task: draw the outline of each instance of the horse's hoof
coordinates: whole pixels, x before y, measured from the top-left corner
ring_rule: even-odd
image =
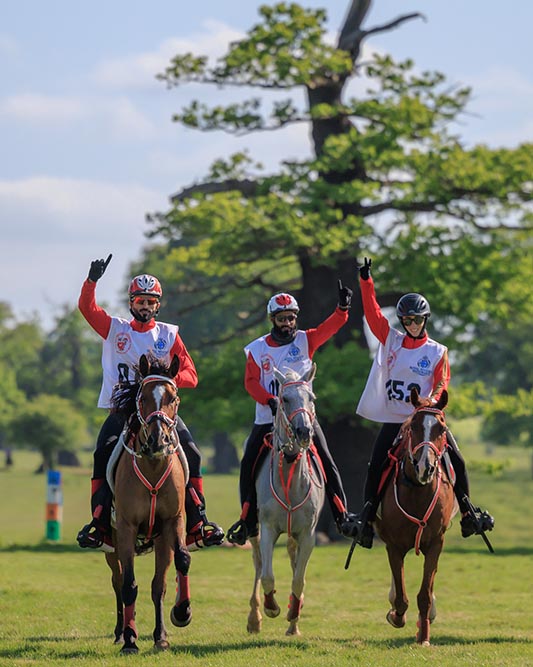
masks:
[[[168,641],[166,640],[160,640],[156,642],[155,641],[154,648],[156,651],[165,651],[169,649],[170,645]]]
[[[121,635],[115,635],[114,645],[115,644],[120,644],[124,642],[123,634],[119,634]]]
[[[175,606],[171,609],[170,616],[171,621],[175,626],[180,627],[185,627],[191,623],[192,617],[192,611],[190,607],[190,602],[186,600],[179,605]]]
[[[266,607],[264,607],[264,612],[267,617],[271,618],[275,618],[280,615],[280,610],[279,606],[275,608],[270,609]]]
[[[247,626],[247,632],[250,634],[259,634],[261,630],[261,624],[252,624],[248,623]]]
[[[132,644],[128,645],[124,645],[121,650],[120,653],[123,655],[138,654],[139,650],[136,644]]]
[[[386,619],[393,627],[397,628],[401,628],[405,626],[406,620],[406,615],[404,614],[401,616],[397,614],[395,610],[391,609],[386,615]]]
[[[298,627],[296,626],[294,627],[289,627],[286,632],[286,636],[301,636],[301,633]]]

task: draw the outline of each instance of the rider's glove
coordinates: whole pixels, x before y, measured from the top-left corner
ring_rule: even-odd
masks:
[[[346,286],[343,286],[341,281],[339,278],[338,283],[338,306],[343,310],[348,310],[351,306],[351,301],[353,293],[351,289]]]
[[[365,281],[369,279],[372,260],[365,257],[364,260],[364,264],[360,266],[356,267],[359,269],[360,278]]]
[[[275,398],[272,398],[268,399],[268,404],[271,410],[273,416],[275,416],[277,412],[279,401],[279,399]]]
[[[112,254],[110,254],[106,260],[102,259],[94,260],[91,264],[88,275],[89,280],[96,283],[100,279],[104,273],[112,257]]]

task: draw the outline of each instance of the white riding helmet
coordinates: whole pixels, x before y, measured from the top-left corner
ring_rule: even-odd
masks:
[[[273,296],[269,301],[267,307],[267,315],[271,317],[280,312],[287,311],[291,311],[299,314],[299,307],[295,298],[291,295],[287,293],[280,293]]]

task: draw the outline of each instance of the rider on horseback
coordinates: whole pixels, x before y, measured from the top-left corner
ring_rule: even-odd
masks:
[[[112,391],[115,385],[135,382],[135,367],[142,354],[151,354],[160,359],[171,359],[175,353],[180,361],[179,371],[174,379],[178,387],[196,388],[198,380],[194,364],[178,332],[179,326],[156,321],[162,295],[162,288],[157,278],[146,274],[134,277],[128,289],[130,308],[133,319],[128,320],[111,316],[96,303],[95,296],[96,284],[106,270],[112,255],[106,259],[92,261],[87,280],[83,284],[78,305],[82,314],[90,325],[103,339],[102,367],[103,379],[98,407],[109,408]],[[112,410],[100,429],[94,454],[94,465],[91,483],[92,495],[91,499],[92,521],[81,529],[77,537],[80,547],[99,549],[110,552],[114,550],[111,539],[111,514],[112,494],[106,479],[106,466],[124,425],[124,416]],[[186,497],[187,533],[187,545],[191,548],[221,544],[225,536],[221,528],[206,519],[201,470],[201,455],[184,422],[178,416],[176,429],[189,466],[190,474]]]
[[[273,430],[273,417],[276,413],[278,404],[278,385],[273,373],[273,368],[289,367],[299,373],[311,367],[311,360],[315,351],[334,335],[348,321],[348,311],[351,305],[352,291],[339,281],[339,292],[338,305],[334,313],[316,328],[304,331],[297,329],[298,303],[292,295],[284,293],[274,295],[268,302],[267,314],[272,324],[271,332],[251,342],[246,348],[245,388],[256,402],[255,423],[246,443],[240,471],[240,494],[242,510],[240,519],[229,528],[227,535],[228,541],[242,546],[248,538],[258,534],[257,504],[254,480],[256,471],[269,450],[262,446],[266,435]],[[314,422],[315,444],[321,458],[327,479],[326,492],[339,533],[346,534],[346,526],[351,527],[355,516],[347,511],[345,494],[337,467],[329,451],[325,437],[317,421]]]
[[[362,547],[371,548],[373,537],[372,523],[380,501],[378,491],[381,475],[389,453],[402,424],[412,411],[409,394],[412,387],[416,386],[421,396],[427,396],[432,403],[436,402],[443,390],[447,388],[450,378],[447,347],[428,337],[426,330],[427,321],[431,314],[429,303],[422,295],[414,293],[404,294],[397,303],[396,314],[405,332],[392,328],[378,305],[370,272],[371,260],[365,259],[364,264],[359,268],[361,292],[365,317],[370,329],[380,343],[363,393],[357,409],[358,414],[373,421],[382,422],[382,427],[375,441],[366,479],[364,494],[364,506],[353,525],[351,534]],[[451,432],[447,429],[448,452],[456,474],[455,492],[462,515],[461,526],[463,538],[493,529],[494,519],[490,514],[472,506],[469,497],[469,483],[464,459]]]

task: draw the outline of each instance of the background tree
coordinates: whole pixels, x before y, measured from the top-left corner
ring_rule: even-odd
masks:
[[[57,453],[61,450],[72,451],[79,449],[87,441],[86,420],[75,408],[71,402],[60,397],[42,394],[29,401],[16,415],[9,423],[9,440],[19,448],[27,448],[35,450],[41,453],[43,462],[42,469],[53,469],[56,462]]]
[[[259,163],[243,152],[214,162],[204,180],[175,194],[171,210],[149,216],[151,235],[159,241],[144,260],[160,272],[170,294],[183,308],[182,316],[191,308],[206,327],[196,331],[206,394],[218,408],[211,412],[203,401],[194,402],[210,415],[209,428],[229,427],[230,415],[239,424],[243,360],[220,351],[236,348],[265,329],[265,302],[271,294],[281,289],[293,292],[301,304],[300,326],[314,326],[333,310],[337,277],[356,289],[350,321],[318,358],[318,411],[353,500],[357,501],[368,457],[372,427],[355,418],[354,409],[370,365],[355,267],[364,255],[372,255],[381,306],[393,306],[404,291],[422,291],[433,305],[432,333],[466,357],[482,320],[501,319],[494,296],[504,286],[509,308],[520,307],[529,294],[512,292],[510,266],[527,267],[527,250],[515,244],[519,229],[530,231],[533,154],[531,145],[492,150],[485,146],[466,147],[449,129],[466,108],[470,90],[446,84],[443,74],[417,70],[412,62],[395,63],[388,55],[361,61],[361,48],[366,38],[421,15],[414,13],[400,16],[385,25],[363,28],[371,2],[352,0],[334,47],[325,42],[325,12],[285,3],[260,8],[261,21],[212,66],[204,56],[178,54],[160,78],[171,87],[189,83],[260,90],[263,95],[210,108],[196,99],[174,117],[175,121],[204,132],[222,130],[239,136],[249,132],[272,132],[300,122],[311,128],[313,158],[283,162],[277,173],[263,174]],[[367,84],[367,92],[351,98],[349,84],[356,77]]]

